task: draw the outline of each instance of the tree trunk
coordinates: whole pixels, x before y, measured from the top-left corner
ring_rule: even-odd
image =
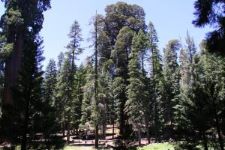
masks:
[[[148,143],[149,145],[151,141],[150,140],[150,129],[148,125],[146,132],[147,132],[147,137]]]
[[[62,129],[63,127],[62,133],[63,131],[63,137],[65,137],[65,122],[63,120],[62,125]]]
[[[98,125],[96,125],[95,128],[95,147],[97,150],[98,146],[99,137],[98,132]]]
[[[94,84],[95,94],[94,92],[95,96],[95,108],[96,106],[95,110],[96,112],[94,113],[99,113],[98,108],[98,27],[96,26],[98,26],[97,22],[98,24],[97,19],[97,12],[96,10],[95,26],[95,55],[94,53],[95,57],[95,79]],[[97,150],[98,146],[98,142],[99,138],[98,131],[98,122],[99,124],[98,119],[100,118],[96,118],[97,121],[94,123],[96,123],[95,128],[95,147]]]
[[[104,140],[106,136],[106,125],[104,121],[103,125],[103,129],[102,127],[103,133],[102,131],[103,134],[102,136]]]
[[[113,133],[112,138],[113,140],[114,138],[115,130],[114,119],[113,120],[113,124],[112,135]]]
[[[141,130],[139,126],[138,128],[138,136],[139,146],[141,146]]]
[[[70,128],[71,130],[70,125],[70,114],[68,118],[67,131],[67,143],[70,143]]]
[[[16,33],[17,37],[15,41],[14,42],[14,47],[12,53],[8,59],[6,60],[5,73],[5,82],[4,95],[3,104],[9,105],[13,104],[12,89],[12,87],[14,87],[16,83],[20,68],[21,68],[21,61],[23,50],[23,33],[22,29],[18,27],[19,28],[17,32]],[[12,42],[10,39],[8,42]],[[14,34],[13,37],[15,36]]]

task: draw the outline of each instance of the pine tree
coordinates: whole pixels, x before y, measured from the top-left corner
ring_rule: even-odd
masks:
[[[196,49],[195,44],[193,38],[192,39],[188,33],[187,32],[186,43],[185,48],[181,49],[179,58],[180,64],[179,71],[180,69],[180,93],[179,97],[180,99],[178,103],[175,108],[176,110],[175,119],[176,117],[177,129],[177,133],[180,135],[185,134],[185,132],[190,132],[191,127],[190,123],[185,116],[186,112],[188,109],[185,104],[186,102],[187,104],[189,100],[190,102],[189,96],[192,95],[192,90],[191,90],[194,83],[194,59],[196,56]]]
[[[93,80],[94,82],[93,78],[94,80],[93,71],[93,65],[91,61],[90,60],[86,60],[88,61],[85,67],[85,83],[83,87],[84,97],[83,95],[82,106],[82,110],[81,125],[90,124],[91,120],[92,106],[93,95],[94,91],[93,92],[94,87],[94,83]]]
[[[134,130],[138,131],[138,135],[139,145],[141,145],[141,134],[142,124],[144,124],[144,115],[149,108],[145,101],[147,101],[147,93],[146,87],[144,81],[144,74],[142,73],[141,64],[141,54],[147,47],[148,46],[147,41],[148,40],[143,31],[139,31],[139,33],[133,37],[131,55],[130,53],[129,60],[128,68],[129,70],[129,83],[127,87],[128,100],[126,101],[124,109],[128,116],[128,120],[129,122],[132,126]]]
[[[81,54],[83,50],[80,45],[80,42],[83,41],[81,33],[81,29],[79,23],[75,20],[72,26],[71,27],[70,33],[68,35],[71,40],[70,41],[68,45],[67,46],[68,50],[69,48],[69,54],[71,59],[72,69],[73,70],[75,71],[76,70],[75,61],[76,57],[77,58],[76,54],[77,55]]]
[[[57,63],[58,71],[59,73],[62,68],[65,57],[64,58],[64,54],[65,53],[61,52],[60,53],[58,56],[58,62]]]
[[[150,73],[149,87],[150,97],[148,98],[152,99],[152,101],[149,107],[153,112],[153,117],[150,119],[154,120],[153,122],[156,141],[159,140],[159,136],[162,124],[162,109],[159,108],[162,106],[162,84],[163,78],[161,56],[157,45],[158,41],[158,39],[156,31],[154,26],[152,22],[150,22],[148,26],[148,34],[147,32],[149,39],[149,48],[151,56],[150,57],[149,61],[151,65],[150,66],[150,70],[149,75]],[[150,143],[150,138],[149,141]]]
[[[223,98],[225,94],[221,94],[224,92],[224,62],[223,58],[218,56],[209,54],[208,50],[203,46],[201,55],[197,57],[193,70],[193,76],[194,81],[190,91],[191,94],[188,94],[189,101],[185,103],[187,111],[186,112],[186,117],[191,125],[188,127],[198,131],[203,142],[204,148],[206,150],[208,149],[208,139],[206,135],[210,129],[210,128],[214,128],[216,133],[211,134],[218,134],[218,142],[220,146],[220,149],[223,149],[223,138],[221,129],[222,125],[224,106]],[[192,133],[195,134],[197,133]]]
[[[43,115],[44,113],[43,120],[44,118],[43,124],[43,128],[45,136],[45,138],[49,139],[50,134],[55,133],[58,125],[57,121],[56,123],[56,118],[57,112],[56,114],[57,109],[56,104],[56,95],[57,77],[57,73],[56,64],[54,60],[52,59],[50,59],[45,72],[43,88],[44,98],[43,104],[44,102],[43,109]]]
[[[172,136],[172,132],[175,121],[174,114],[174,107],[178,104],[179,84],[179,74],[177,58],[177,52],[180,48],[180,44],[178,40],[172,40],[170,41],[169,41],[165,49],[164,50],[164,81],[164,91],[163,96],[164,100],[163,104],[164,110],[164,123],[166,127],[167,132],[169,132],[168,135],[168,136]]]
[[[42,55],[42,51],[40,48],[40,42],[34,42],[34,39],[31,38],[29,34],[26,38],[26,42],[27,44],[24,50],[23,61],[21,71],[17,84],[17,86],[14,90],[14,95],[16,99],[14,108],[15,110],[14,118],[14,123],[18,125],[12,130],[19,134],[14,136],[22,136],[21,147],[22,150],[26,150],[27,148],[27,134],[33,135],[31,134],[33,133],[40,132],[41,127],[39,122],[41,117],[40,114],[42,114],[42,104],[41,93],[42,91],[41,86],[43,78],[42,77],[43,71],[41,71],[41,67],[40,63],[43,59]],[[35,115],[35,114],[39,114],[40,115]]]
[[[74,86],[75,86],[73,90],[74,101],[73,106],[74,104],[73,113],[74,116],[72,120],[73,120],[73,127],[76,131],[76,134],[78,134],[79,125],[81,124],[82,110],[81,111],[82,107],[83,95],[84,95],[83,90],[82,90],[85,83],[85,67],[84,69],[83,65],[79,65],[81,66],[77,69],[75,76]]]
[[[65,128],[67,132],[67,142],[69,142],[70,138],[70,134],[72,119],[73,115],[72,113],[74,109],[73,108],[73,98],[72,91],[73,93],[73,88],[71,83],[74,83],[70,80],[74,77],[70,77],[74,75],[71,71],[71,64],[69,56],[67,56],[64,61],[58,78],[57,87],[58,87],[57,92],[57,102],[60,107],[62,107],[58,111],[62,112],[60,113],[61,115],[60,120],[62,124],[63,128],[63,135],[65,132]]]

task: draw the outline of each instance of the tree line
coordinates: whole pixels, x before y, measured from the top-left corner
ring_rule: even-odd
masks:
[[[85,62],[78,66],[77,59],[84,50],[81,46],[83,39],[78,21],[74,21],[68,35],[70,39],[66,47],[68,51],[59,53],[58,60],[50,60],[44,72],[41,63],[43,59],[42,39],[39,35],[43,21],[43,12],[50,8],[50,1],[42,0],[28,2],[24,4],[23,0],[17,1],[5,0],[6,12],[1,18],[0,47],[0,74],[1,106],[1,120],[0,133],[2,138],[16,143],[20,142],[23,150],[27,148],[29,143],[33,141],[37,133],[42,133],[47,143],[58,133],[62,133],[70,143],[70,135],[78,134],[81,129],[95,128],[95,146],[98,147],[98,139],[106,137],[106,125],[113,124],[113,134],[115,125],[119,127],[119,139],[124,140],[137,139],[140,145],[143,137],[147,138],[149,143],[153,140],[157,142],[173,140],[182,141],[188,146],[202,144],[205,150],[212,146],[224,150],[225,118],[225,62],[224,57],[216,53],[211,53],[210,39],[203,40],[200,45],[200,50],[198,50],[193,38],[187,33],[184,44],[176,39],[169,40],[162,52],[158,46],[159,41],[156,30],[152,22],[146,23],[144,9],[136,4],[131,5],[124,2],[108,5],[105,9],[105,15],[97,14],[93,17],[90,45],[94,51],[92,55],[86,58]],[[197,0],[195,6],[198,11],[204,5]],[[201,18],[193,23],[201,26]]]

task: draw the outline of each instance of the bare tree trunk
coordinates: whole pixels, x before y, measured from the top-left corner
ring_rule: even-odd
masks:
[[[63,131],[62,129],[63,135],[64,138],[65,136],[65,122],[63,121],[62,125]]]
[[[139,146],[141,146],[141,130],[139,126],[138,128],[138,136]]]
[[[95,91],[95,105],[96,109],[95,107],[96,111],[95,109],[96,112],[94,113],[98,113],[98,40],[97,42],[98,38],[98,29],[97,24],[98,26],[97,22],[98,24],[97,19],[97,12],[96,10],[95,26],[95,80],[94,84],[95,88],[94,87]],[[98,130],[99,126],[98,128],[98,118],[96,118],[97,121],[94,123],[96,123],[95,128],[95,147],[97,150],[98,146],[98,143],[99,139]]]
[[[104,140],[106,136],[106,123],[104,121],[103,125],[103,129],[102,127],[103,133],[102,131],[103,135],[102,134],[103,138]]]
[[[114,121],[114,117],[113,120],[113,124],[112,135],[112,139],[114,139],[114,133],[115,135],[114,127],[115,129]]]
[[[95,147],[97,150],[98,146],[99,137],[98,132],[98,125],[96,125],[95,128]]]

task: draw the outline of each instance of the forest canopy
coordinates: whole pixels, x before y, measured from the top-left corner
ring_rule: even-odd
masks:
[[[208,33],[206,38],[200,43],[200,47],[196,46],[194,39],[188,31],[184,43],[173,36],[162,49],[159,48],[159,40],[154,22],[146,22],[145,10],[137,4],[129,4],[125,2],[119,2],[105,6],[105,14],[94,14],[91,23],[91,38],[88,42],[93,53],[85,59],[85,63],[78,63],[79,56],[86,50],[81,44],[84,40],[82,30],[78,20],[74,20],[68,32],[69,40],[65,51],[59,53],[57,60],[50,59],[45,71],[42,66],[43,58],[43,40],[40,34],[43,25],[44,17],[43,13],[51,8],[50,0],[25,1],[21,0],[4,0],[5,11],[0,20],[0,137],[0,143],[10,143],[11,147],[15,148],[19,146],[21,150],[32,149],[62,149],[64,145],[75,144],[77,139],[87,145],[89,139],[96,148],[109,146],[123,150],[151,143],[169,142],[176,143],[182,149],[194,149],[201,146],[204,150],[212,148],[224,150],[225,120],[225,59],[223,54],[225,49],[224,1],[220,0],[207,1],[197,0],[194,5],[196,18],[192,23],[200,28],[208,24],[215,27],[215,31]],[[108,143],[110,137],[114,144]]]

